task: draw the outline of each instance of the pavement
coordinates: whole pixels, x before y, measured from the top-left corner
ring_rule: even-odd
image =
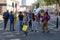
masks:
[[[28,35],[29,36],[25,36],[24,33],[19,32],[19,21],[17,21],[17,24],[15,26],[15,31],[13,32],[10,31],[10,25],[9,20],[7,26],[6,31],[3,30],[3,25],[4,27],[3,23],[4,25],[3,20],[0,20],[0,40],[60,40],[60,21],[59,22],[59,28],[57,30],[56,27],[56,16],[52,15],[50,15],[51,17],[50,22],[49,20],[48,25],[50,32],[48,33],[42,33],[41,27],[42,25],[41,26],[42,23],[40,21],[40,27],[38,27],[39,32],[30,32],[29,30]],[[59,15],[59,20],[60,20],[60,16]],[[2,21],[2,22],[1,23],[1,21]]]

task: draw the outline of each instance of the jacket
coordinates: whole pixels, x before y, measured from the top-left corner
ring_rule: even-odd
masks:
[[[11,12],[10,17],[10,21],[14,21],[14,16]]]
[[[50,17],[50,15],[44,14],[43,19],[44,20],[49,21]]]
[[[9,19],[9,13],[8,12],[4,12],[3,17],[5,19]]]

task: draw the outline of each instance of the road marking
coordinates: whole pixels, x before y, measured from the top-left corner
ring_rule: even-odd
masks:
[[[49,21],[48,23],[50,23],[52,25],[57,26]]]
[[[22,40],[20,38],[16,38],[14,39],[9,39],[12,40]]]
[[[48,26],[49,28],[54,27],[56,26]]]

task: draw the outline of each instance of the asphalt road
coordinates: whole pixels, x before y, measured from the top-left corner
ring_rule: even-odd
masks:
[[[42,33],[41,30],[41,25],[42,23],[40,21],[40,26],[38,28],[39,32],[30,32],[29,31],[28,36],[26,36],[22,33],[19,32],[19,21],[17,21],[17,24],[15,26],[15,31],[13,32],[10,31],[10,23],[8,22],[6,31],[3,30],[3,25],[4,27],[3,23],[4,25],[3,20],[0,20],[0,40],[60,40],[60,29],[55,29],[56,25],[56,16],[52,15],[50,15],[51,17],[50,21],[48,22],[48,26],[50,30],[50,33]],[[59,20],[60,20],[60,16],[58,16]],[[60,25],[60,21],[59,22],[59,27]]]

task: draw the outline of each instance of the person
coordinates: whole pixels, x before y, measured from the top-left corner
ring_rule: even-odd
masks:
[[[14,24],[18,23],[17,22],[17,12],[15,12],[14,15]]]
[[[14,15],[12,11],[11,10],[10,17],[10,31],[14,31],[15,30],[14,27]]]
[[[40,25],[39,21],[40,23],[40,19],[41,15],[39,11],[38,16],[39,20],[38,22]]]
[[[38,15],[35,15],[34,19],[35,17],[35,32],[38,32],[38,28],[37,30],[38,26],[38,22],[39,20]]]
[[[34,13],[32,13],[32,30],[31,31],[33,32],[35,27],[35,23],[33,22],[35,22]]]
[[[4,25],[4,30],[6,30],[6,26],[9,18],[9,11],[7,9],[7,11],[3,13]]]
[[[28,14],[28,20],[29,24],[28,22],[30,29],[32,29],[32,14],[31,9]]]
[[[24,12],[23,21],[23,25],[27,25],[28,27],[28,19],[27,12]],[[24,33],[27,37],[28,34],[28,28]]]
[[[22,12],[19,12],[18,19],[19,17],[19,19],[20,31],[22,31],[23,23],[23,16]]]
[[[41,10],[41,15],[40,13],[41,17],[43,17],[45,13],[44,14],[44,10]]]
[[[23,20],[23,24],[28,24],[28,19],[27,12],[24,12]]]
[[[45,32],[45,28],[47,32],[49,32],[48,27],[47,25],[49,20],[50,20],[50,15],[48,15],[48,12],[46,12],[43,17],[43,21],[42,26],[43,32]]]

